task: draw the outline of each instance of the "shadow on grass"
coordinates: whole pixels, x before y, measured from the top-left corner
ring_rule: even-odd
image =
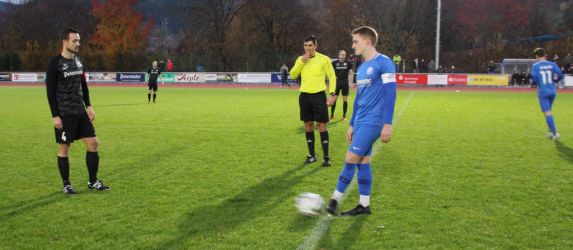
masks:
[[[53,192],[44,196],[45,197],[36,198],[32,200],[18,202],[13,205],[0,208],[0,221],[3,221],[7,219],[30,211],[35,209],[44,207],[71,197],[65,195],[61,192]]]
[[[102,107],[112,107],[125,106],[129,106],[142,105],[147,103],[141,102],[137,103],[126,103],[110,104],[106,104],[93,106],[97,108]]]
[[[357,240],[361,232],[363,225],[367,218],[367,216],[346,217],[342,217],[338,216],[329,221],[328,224],[339,223],[346,221],[353,221],[344,232],[338,237],[334,237],[330,234],[331,228],[329,224],[323,238],[319,242],[317,249],[329,249],[330,246],[333,249],[349,249],[353,247]],[[333,238],[338,238],[336,243],[333,242]]]
[[[242,192],[233,197],[227,199],[217,205],[199,207],[192,209],[185,214],[181,222],[178,226],[178,232],[175,238],[150,248],[170,249],[185,246],[185,242],[195,239],[203,239],[210,238],[214,240],[220,238],[220,235],[230,231],[234,228],[271,212],[286,200],[291,201],[293,197],[290,191],[294,186],[305,178],[323,169],[315,165],[311,167],[306,167],[303,165],[299,165],[275,177],[268,178],[257,184],[247,188]],[[312,168],[311,170],[298,173],[297,172],[306,168]]]
[[[572,163],[573,163],[573,148],[569,147],[558,140],[555,141],[555,146],[558,151],[560,152],[559,156],[564,159]]]
[[[364,224],[367,219],[367,216],[356,216],[358,217],[348,218],[354,220],[352,223],[342,235],[338,241],[337,242],[336,247],[339,248],[347,249],[352,248],[357,241],[360,234],[361,234],[362,228]]]

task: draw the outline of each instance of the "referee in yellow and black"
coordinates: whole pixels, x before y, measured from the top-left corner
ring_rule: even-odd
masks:
[[[327,167],[331,165],[328,151],[329,147],[329,137],[326,124],[329,120],[327,106],[331,106],[334,101],[334,96],[336,85],[336,76],[330,58],[320,53],[316,52],[317,46],[317,41],[315,36],[309,36],[304,41],[304,46],[305,54],[298,57],[290,72],[291,78],[294,79],[301,77],[300,94],[299,98],[300,114],[300,119],[304,122],[306,134],[306,139],[309,152],[305,164],[313,163],[317,161],[314,146],[315,137],[314,132],[314,122],[317,122],[323,151],[323,159],[322,166]],[[327,76],[330,84],[328,91],[329,96],[328,101],[325,91],[328,88],[325,82]]]

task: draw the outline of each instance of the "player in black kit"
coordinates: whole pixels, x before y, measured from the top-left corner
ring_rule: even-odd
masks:
[[[58,157],[57,162],[64,187],[63,192],[66,194],[75,194],[69,178],[69,167],[68,152],[71,145],[75,140],[83,139],[87,149],[86,156],[86,162],[89,175],[88,188],[92,190],[109,190],[97,177],[99,165],[98,142],[93,124],[95,113],[90,103],[89,92],[85,76],[85,72],[81,60],[77,55],[80,45],[80,37],[78,31],[71,29],[67,29],[61,32],[60,37],[62,44],[62,50],[61,54],[55,57],[50,61],[46,75],[46,85],[48,101],[53,119],[56,143],[58,144]]]
[[[153,61],[152,66],[153,67],[148,70],[149,79],[148,80],[148,103],[150,103],[151,99],[151,91],[153,91],[153,103],[155,103],[157,90],[158,88],[157,81],[161,74],[161,69],[158,68],[158,64],[157,61]]]
[[[349,84],[353,79],[354,72],[352,63],[346,60],[346,53],[344,50],[340,50],[338,54],[338,60],[333,62],[333,67],[335,70],[337,82],[335,94],[335,100],[331,108],[331,113],[330,120],[334,119],[334,113],[336,106],[336,101],[338,96],[342,91],[343,99],[343,120],[345,120],[347,112],[348,106]]]

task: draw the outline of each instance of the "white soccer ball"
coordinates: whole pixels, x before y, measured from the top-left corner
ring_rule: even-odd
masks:
[[[323,208],[324,204],[324,199],[320,195],[312,193],[305,192],[298,195],[295,200],[295,205],[300,213],[306,216],[316,216],[320,214]]]

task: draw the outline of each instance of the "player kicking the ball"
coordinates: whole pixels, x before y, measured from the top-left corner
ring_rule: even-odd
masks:
[[[343,216],[351,216],[371,213],[369,200],[371,192],[372,176],[370,161],[372,146],[380,136],[382,143],[388,143],[392,136],[392,122],[396,98],[395,66],[390,58],[377,52],[375,47],[378,40],[378,36],[374,28],[363,26],[352,31],[352,42],[356,55],[362,55],[365,60],[358,68],[356,81],[358,88],[349,129],[346,135],[347,140],[351,144],[346,154],[344,167],[340,175],[337,186],[326,209],[329,214],[336,214],[337,206],[354,176],[357,168],[358,187],[360,195],[359,204],[353,209],[342,213]]]

